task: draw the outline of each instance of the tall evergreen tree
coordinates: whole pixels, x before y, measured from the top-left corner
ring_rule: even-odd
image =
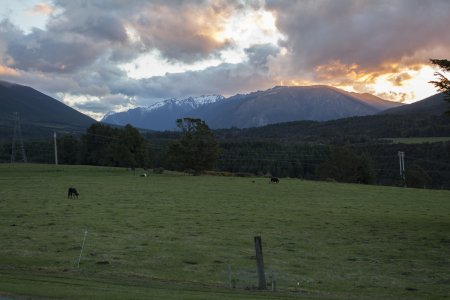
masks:
[[[217,160],[220,151],[219,149],[219,145],[213,133],[205,122],[199,119],[191,118],[177,119],[177,127],[181,130],[182,134],[180,139],[170,145],[169,150],[169,158],[175,168],[181,170],[191,169],[198,173],[202,171],[212,169]]]
[[[442,92],[446,94],[446,99],[450,104],[450,80],[442,73],[443,72],[450,72],[450,61],[445,59],[431,59],[430,61],[435,65],[439,67],[442,71],[442,72],[438,72],[435,73],[435,76],[437,76],[438,80],[433,81],[429,81],[438,89],[438,91]],[[449,110],[445,113],[449,115],[450,115],[450,110]]]
[[[119,131],[117,137],[112,142],[108,150],[109,159],[113,165],[118,166],[135,168],[140,167],[146,168],[149,167],[150,159],[149,149],[147,148],[146,142],[137,129],[128,124],[124,128]]]

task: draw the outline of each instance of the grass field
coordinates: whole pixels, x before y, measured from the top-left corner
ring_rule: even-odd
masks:
[[[52,298],[85,299],[286,299],[294,298],[331,299],[444,299],[450,295],[450,191],[414,189],[304,181],[296,179],[281,179],[280,184],[271,184],[264,178],[189,176],[174,173],[152,174],[147,177],[122,169],[81,166],[62,166],[19,164],[0,164],[0,295],[17,295]],[[276,293],[254,290],[257,282],[253,237],[261,234],[267,282],[273,273],[277,286]],[[75,186],[82,196],[77,200],[67,200],[68,186]],[[79,269],[77,265],[86,229],[87,233]],[[229,269],[234,289],[229,289]]]

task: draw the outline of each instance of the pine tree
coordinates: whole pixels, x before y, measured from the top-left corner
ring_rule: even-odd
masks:
[[[443,71],[441,72],[435,72],[435,77],[436,75],[439,79],[434,81],[430,81],[438,90],[438,91],[442,92],[446,94],[446,98],[445,98],[450,104],[450,81],[447,77],[446,78],[442,72],[450,72],[450,61],[445,59],[431,59],[430,61],[435,65],[436,65]],[[449,109],[446,113],[446,114],[450,115],[450,111]]]

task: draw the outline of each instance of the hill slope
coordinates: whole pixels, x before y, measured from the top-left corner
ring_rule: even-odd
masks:
[[[450,104],[444,100],[445,95],[443,92],[438,94],[434,95],[417,102],[399,107],[391,108],[381,112],[381,114],[411,114],[434,115],[442,115],[446,111],[450,109]]]
[[[44,94],[30,87],[20,85],[6,82],[0,80],[0,120],[3,124],[7,124],[11,125],[15,117],[15,112],[19,113],[20,119],[23,126],[55,128],[59,128],[77,130],[84,130],[92,124],[96,122],[95,120]]]

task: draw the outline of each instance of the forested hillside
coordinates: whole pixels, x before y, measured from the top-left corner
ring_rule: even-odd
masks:
[[[419,137],[442,136],[450,136],[450,118],[443,115],[438,116],[418,115],[373,115],[375,116],[353,117],[323,122],[309,121],[300,121],[276,124],[246,129],[242,129],[216,130],[217,135],[223,139],[264,139],[282,141],[304,141],[330,143],[347,141],[353,143],[366,142],[373,139],[396,137]]]

